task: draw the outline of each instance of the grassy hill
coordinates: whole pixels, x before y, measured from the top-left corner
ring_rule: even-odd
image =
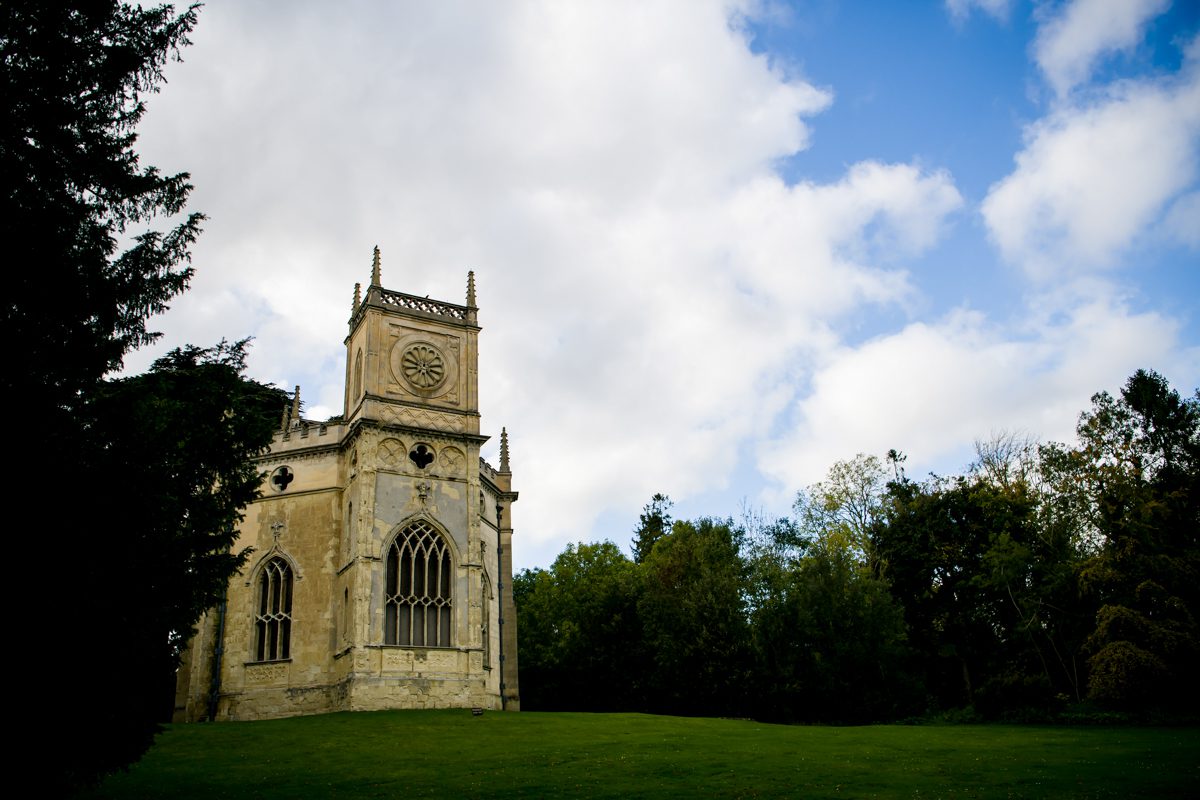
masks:
[[[498,713],[473,718],[468,711],[401,711],[339,714],[259,722],[172,726],[132,771],[111,777],[91,798],[179,798],[602,797],[837,797],[1054,798],[1195,797],[1200,791],[1200,730],[1193,728],[1123,728],[1015,726],[871,726],[850,728],[779,726],[739,720],[675,718],[632,714]]]

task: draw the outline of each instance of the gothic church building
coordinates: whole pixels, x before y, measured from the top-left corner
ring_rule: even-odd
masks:
[[[383,289],[377,247],[366,296],[356,284],[346,346],[344,414],[322,423],[300,418],[299,387],[269,450],[257,460],[265,476],[261,498],[246,508],[235,550],[254,548],[242,572],[230,581],[224,603],[203,616],[178,673],[174,720],[245,720],[346,710],[455,707],[519,710],[516,621],[511,588],[511,504],[515,502],[506,433],[502,432],[498,469],[482,460],[478,390],[478,326],[473,273],[468,274],[465,306]]]

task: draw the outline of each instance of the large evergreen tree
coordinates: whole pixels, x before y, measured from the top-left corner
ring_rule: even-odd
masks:
[[[24,595],[17,639],[32,657],[26,669],[38,690],[24,693],[28,725],[16,726],[40,763],[56,765],[42,774],[41,794],[61,794],[136,759],[148,746],[159,721],[169,712],[170,688],[181,645],[199,614],[218,597],[240,558],[229,551],[240,508],[252,498],[260,480],[246,460],[269,442],[280,393],[243,378],[243,344],[176,350],[142,376],[111,380],[130,350],[156,339],[147,321],[188,285],[189,252],[203,216],[183,213],[190,188],[187,173],[167,175],[138,162],[135,130],[170,58],[177,57],[197,19],[197,8],[139,7],[113,1],[71,2],[10,1],[0,5],[0,175],[0,240],[9,269],[0,322],[11,360],[0,374],[0,388],[14,418],[8,434],[12,463],[25,475],[12,499],[24,512],[19,559],[35,590]]]
[[[180,214],[191,188],[187,174],[165,175],[138,162],[135,127],[145,112],[145,98],[159,89],[166,60],[179,52],[196,22],[196,6],[178,15],[170,5],[147,10],[111,1],[46,3],[35,0],[12,0],[0,8],[0,93],[5,107],[0,119],[0,174],[5,175],[5,189],[0,198],[0,228],[9,271],[0,327],[16,361],[0,373],[6,395],[42,415],[74,415],[83,396],[106,374],[119,367],[129,350],[154,339],[146,320],[186,287],[192,271],[187,266],[188,248],[198,234],[202,215],[191,214],[164,232],[147,228],[155,217]]]
[[[639,519],[638,527],[634,530],[633,551],[633,560],[639,564],[645,561],[656,543],[671,531],[672,521],[669,513],[672,503],[668,496],[657,492],[644,507]]]

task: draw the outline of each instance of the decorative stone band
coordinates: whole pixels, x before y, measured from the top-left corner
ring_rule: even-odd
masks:
[[[252,685],[273,685],[287,682],[289,673],[289,664],[285,662],[267,662],[265,663],[249,663],[245,665],[245,675],[246,683]]]
[[[466,672],[468,667],[467,652],[454,649],[389,649],[383,650],[381,667],[383,672],[446,673],[452,674]]]
[[[381,420],[394,424],[446,432],[458,433],[464,431],[464,424],[461,416],[454,414],[422,409],[414,409],[402,406],[380,404],[377,413]]]

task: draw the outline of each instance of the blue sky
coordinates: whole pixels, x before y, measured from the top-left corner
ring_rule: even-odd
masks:
[[[254,335],[251,372],[286,387],[300,383],[312,418],[340,413],[346,322],[353,284],[367,279],[372,246],[381,246],[386,287],[457,301],[475,269],[481,309],[481,407],[485,433],[510,432],[516,488],[516,566],[546,565],[570,541],[608,538],[626,545],[641,507],[655,491],[673,496],[677,516],[737,515],[743,503],[771,515],[786,513],[797,489],[821,479],[835,460],[897,448],[908,454],[909,475],[961,471],[972,458],[973,441],[1003,430],[1063,441],[1096,390],[1115,391],[1137,367],[1156,368],[1187,394],[1200,382],[1200,4],[1159,0],[876,2],[569,2],[289,3],[213,1],[145,121],[140,146],[145,162],[193,174],[193,207],[211,217],[194,252],[194,286],[158,321],[163,343],[128,361],[137,370],[168,346]]]

